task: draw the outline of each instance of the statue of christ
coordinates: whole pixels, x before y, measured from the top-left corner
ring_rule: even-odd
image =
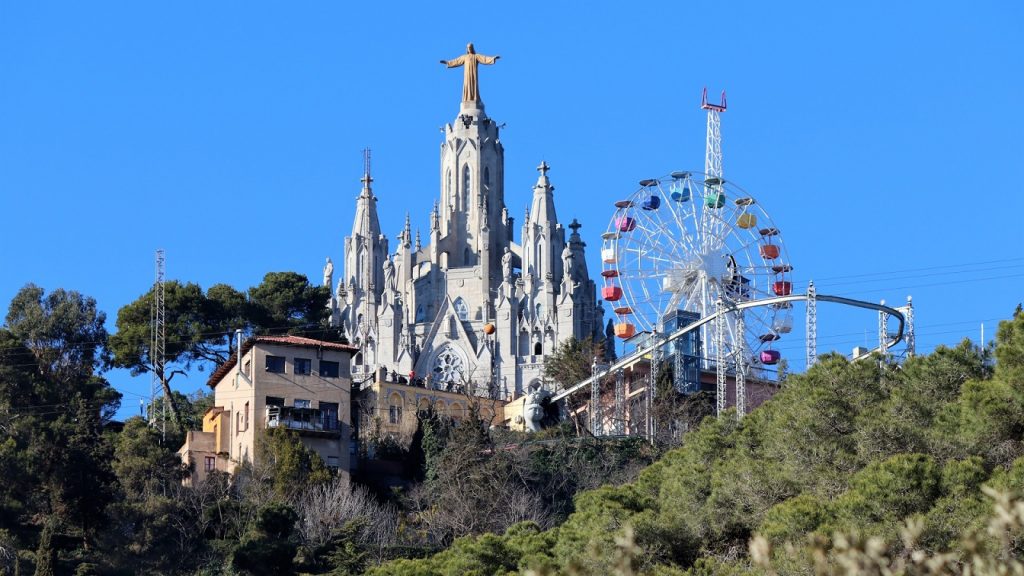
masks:
[[[462,102],[477,102],[483,104],[479,94],[477,70],[478,64],[493,65],[501,56],[485,56],[476,53],[472,43],[467,44],[467,52],[453,60],[441,60],[440,62],[449,68],[460,67],[464,67],[464,82],[463,87]]]

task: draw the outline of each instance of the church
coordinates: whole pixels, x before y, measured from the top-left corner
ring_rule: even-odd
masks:
[[[500,57],[477,54],[470,43],[465,54],[442,64],[463,70],[463,92],[458,115],[445,128],[440,148],[439,197],[430,213],[428,237],[414,232],[408,214],[393,247],[379,225],[378,209],[399,210],[398,197],[391,207],[377,205],[367,154],[351,232],[344,239],[342,269],[335,285],[333,262],[328,258],[323,281],[332,288],[331,321],[358,350],[352,358],[352,382],[367,385],[393,384],[398,392],[381,392],[380,412],[386,410],[384,400],[401,392],[397,418],[392,406],[387,419],[396,424],[403,419],[400,406],[421,407],[437,400],[427,392],[491,400],[490,412],[543,386],[545,358],[570,337],[600,339],[603,335],[603,310],[587,265],[580,224],[574,219],[566,226],[558,219],[548,165],[541,161],[528,209],[519,227],[505,205],[505,165],[499,124],[486,115],[478,84],[478,66],[494,64]]]

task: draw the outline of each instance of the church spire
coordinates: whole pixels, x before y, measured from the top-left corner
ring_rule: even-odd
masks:
[[[555,211],[553,196],[553,192],[555,188],[551,184],[547,174],[551,167],[543,160],[537,169],[540,174],[534,188],[534,195],[532,205],[532,210],[530,210],[531,223],[542,226],[547,225],[554,227],[557,223],[557,217]]]

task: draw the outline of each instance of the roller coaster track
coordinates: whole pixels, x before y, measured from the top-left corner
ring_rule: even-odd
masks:
[[[558,401],[590,385],[595,377],[600,378],[605,375],[626,367],[652,353],[656,348],[670,343],[690,332],[714,320],[720,315],[734,313],[743,309],[807,300],[807,294],[797,294],[735,303],[731,307],[706,316],[676,331],[655,344],[639,349],[628,355],[621,358],[598,375],[589,377],[554,394],[551,401]],[[887,349],[901,342],[904,335],[905,319],[903,313],[897,309],[884,305],[837,296],[817,294],[815,300],[883,312],[898,319],[899,326],[896,335],[887,342],[883,348]],[[882,345],[852,358],[855,362],[883,349]]]

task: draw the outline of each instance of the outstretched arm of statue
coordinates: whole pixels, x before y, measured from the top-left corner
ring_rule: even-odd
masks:
[[[486,65],[490,65],[495,63],[499,58],[500,60],[500,55],[493,56],[489,56],[477,55],[477,60],[481,63]]]
[[[462,66],[465,60],[466,55],[464,55],[452,60],[446,60],[448,61],[442,60],[441,62],[445,64],[449,68]]]

